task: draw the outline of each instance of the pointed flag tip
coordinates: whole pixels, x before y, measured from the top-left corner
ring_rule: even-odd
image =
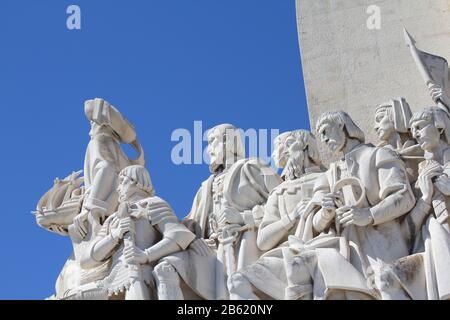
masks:
[[[407,46],[410,46],[415,44],[415,40],[412,37],[407,30],[405,26],[403,26],[404,35],[405,37],[405,41]]]

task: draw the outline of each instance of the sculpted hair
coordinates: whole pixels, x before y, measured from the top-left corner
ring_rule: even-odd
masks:
[[[134,182],[136,183],[137,187],[143,191],[144,191],[151,195],[154,195],[154,191],[150,176],[148,171],[144,166],[138,165],[134,165],[126,167],[120,172],[119,176],[125,176],[129,178]]]
[[[415,112],[412,117],[410,121],[410,126],[412,126],[414,122],[421,121],[419,120],[424,120],[432,122],[437,129],[441,132],[441,138],[448,144],[450,144],[450,118],[448,114],[444,111],[437,107],[428,107],[423,110],[419,112]]]
[[[313,163],[319,166],[321,163],[320,155],[317,144],[315,136],[310,132],[306,130],[300,129],[301,130],[297,130],[290,132],[290,136],[294,137],[296,141],[297,142],[302,146],[303,150],[305,150],[306,151],[309,158]]]
[[[333,111],[329,112],[326,112],[321,115],[317,122],[316,129],[319,133],[321,127],[325,124],[338,124],[342,126],[347,133],[348,137],[359,140],[361,143],[365,143],[365,136],[363,131],[358,127],[347,113],[343,111]]]

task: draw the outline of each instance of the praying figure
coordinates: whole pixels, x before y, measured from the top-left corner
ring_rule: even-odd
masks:
[[[281,248],[289,246],[288,237],[295,234],[301,219],[298,208],[305,205],[311,200],[315,181],[323,171],[315,138],[311,133],[305,130],[297,130],[284,133],[275,138],[272,157],[276,166],[283,169],[281,176],[284,181],[272,190],[266,204],[261,207],[263,217],[259,228],[257,242],[259,249],[266,252],[255,262],[235,272],[231,278],[230,298],[235,300],[246,299],[283,299],[288,286],[286,276],[282,252]]]

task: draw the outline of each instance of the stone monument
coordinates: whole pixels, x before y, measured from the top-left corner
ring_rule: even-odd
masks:
[[[445,57],[450,57],[450,0],[399,0],[391,1],[369,0],[296,0],[298,33],[300,46],[304,81],[306,90],[311,129],[315,130],[315,125],[320,115],[330,109],[347,111],[367,135],[367,141],[377,142],[376,134],[372,128],[374,110],[380,103],[404,96],[409,103],[413,112],[433,103],[429,96],[409,51],[405,46],[403,27],[407,28],[423,50]],[[321,148],[331,161],[332,156],[325,148]],[[378,23],[371,25],[372,19],[379,19]]]
[[[240,130],[231,124],[219,124],[208,131],[209,178],[200,183],[190,213],[180,221],[168,203],[157,196],[145,164],[143,150],[137,139],[136,129],[117,109],[103,99],[87,100],[84,113],[91,124],[90,137],[85,156],[83,176],[79,170],[62,179],[55,179],[52,187],[39,200],[35,214],[38,225],[51,232],[70,237],[74,249],[57,279],[53,299],[162,300],[201,299],[206,300],[249,299],[323,300],[327,299],[450,300],[450,104],[450,72],[447,61],[422,43],[417,43],[406,29],[400,29],[397,40],[398,18],[390,26],[392,33],[385,37],[365,36],[349,29],[358,19],[343,19],[350,14],[358,15],[365,1],[302,1],[298,3],[300,23],[305,63],[305,78],[313,130],[294,130],[277,136],[272,157],[281,174],[258,158],[247,158]],[[401,10],[402,0],[393,5],[377,2],[388,13],[402,12],[413,28],[419,27],[413,13],[422,6],[416,3],[407,11]],[[121,148],[121,143],[130,143],[138,152],[138,159],[129,159]],[[345,31],[345,35],[330,33],[335,37],[321,44],[331,24]],[[309,33],[313,25],[318,25],[318,47],[314,46]],[[302,8],[311,13],[314,21],[308,16],[302,16]],[[354,34],[357,41],[353,44],[348,36]],[[446,10],[433,13],[439,18]],[[449,2],[435,1],[439,6]],[[360,43],[369,46],[361,50]],[[346,21],[338,22],[336,15]]]

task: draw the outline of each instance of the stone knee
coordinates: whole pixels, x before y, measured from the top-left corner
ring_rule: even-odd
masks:
[[[370,267],[368,271],[368,284],[372,289],[376,289],[379,293],[382,300],[410,300],[410,297],[408,295],[403,289],[400,283],[394,273],[394,268],[390,265],[384,265],[380,266]],[[399,261],[407,261],[406,259],[402,259]]]
[[[183,300],[183,295],[180,286],[180,278],[177,271],[171,264],[166,261],[163,261],[155,266],[153,273],[156,281],[158,297],[159,300]]]
[[[250,282],[243,274],[239,272],[235,272],[228,278],[227,282],[230,295],[230,300],[258,300],[258,297],[253,293],[253,287]]]
[[[308,266],[311,262],[315,260],[314,255],[308,253],[303,256],[297,256],[292,258],[285,266],[286,275],[287,279],[287,286],[285,289],[285,300],[307,300],[312,299],[313,288],[311,275]],[[314,285],[320,285],[318,283]]]

